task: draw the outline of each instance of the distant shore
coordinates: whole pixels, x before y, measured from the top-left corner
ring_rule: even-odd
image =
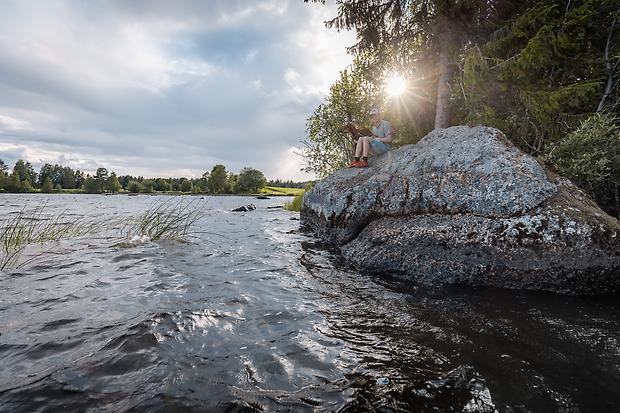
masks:
[[[258,197],[262,196],[271,197],[293,197],[303,193],[305,189],[295,188],[266,187],[260,193],[236,193],[216,194],[196,192],[166,191],[140,192],[132,192],[125,190],[113,193],[109,192],[95,193],[86,192],[81,189],[69,189],[55,190],[51,192],[42,192],[37,190],[29,192],[0,192],[0,195],[9,194],[29,194],[62,195],[73,194],[96,195],[119,195],[136,196],[140,195],[149,196],[164,195],[177,196],[181,195],[196,196],[219,196]]]

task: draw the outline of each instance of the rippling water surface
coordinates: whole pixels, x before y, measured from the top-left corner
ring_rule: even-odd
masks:
[[[399,278],[362,274],[345,266],[339,256],[301,231],[293,213],[266,207],[281,204],[283,199],[259,200],[235,197],[201,198],[209,213],[195,228],[200,233],[188,243],[158,242],[122,249],[106,236],[56,243],[45,256],[20,270],[0,272],[0,411],[5,412],[278,411],[415,411],[596,412],[617,411],[620,403],[620,297],[577,298],[503,290],[454,288],[433,289],[417,287]],[[62,212],[69,218],[86,215],[117,224],[146,209],[154,197],[63,195],[0,195],[0,220],[24,206],[47,202],[47,211]],[[231,214],[230,209],[254,201],[257,211]]]

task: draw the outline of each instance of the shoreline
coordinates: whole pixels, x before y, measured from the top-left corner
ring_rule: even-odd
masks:
[[[177,196],[226,197],[265,197],[269,198],[288,197],[293,197],[297,194],[292,193],[288,194],[219,194],[197,193],[197,194],[186,192],[178,192],[174,191],[166,192],[136,193],[129,192],[115,193],[88,193],[80,191],[70,192],[66,192],[53,192],[49,193],[37,192],[0,192],[0,195],[24,195],[28,194],[33,195],[89,195],[112,196]]]

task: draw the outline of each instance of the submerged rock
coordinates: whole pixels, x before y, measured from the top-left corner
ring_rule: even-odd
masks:
[[[520,152],[499,130],[492,128],[458,126],[431,132],[417,144],[405,146],[372,160],[369,168],[342,169],[316,184],[303,198],[301,216],[303,221],[322,238],[341,247],[344,256],[365,270],[406,274],[417,281],[432,284],[445,283],[543,290],[573,294],[605,293],[620,290],[620,225],[616,219],[609,216],[571,182],[546,170],[532,157]]]
[[[256,209],[256,207],[252,202],[251,204],[245,205],[232,210],[232,212],[245,212],[252,211]]]

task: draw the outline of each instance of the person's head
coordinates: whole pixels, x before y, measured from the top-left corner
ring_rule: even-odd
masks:
[[[371,109],[369,113],[371,119],[374,124],[378,124],[381,120],[381,114],[380,110],[376,107],[375,107]]]

